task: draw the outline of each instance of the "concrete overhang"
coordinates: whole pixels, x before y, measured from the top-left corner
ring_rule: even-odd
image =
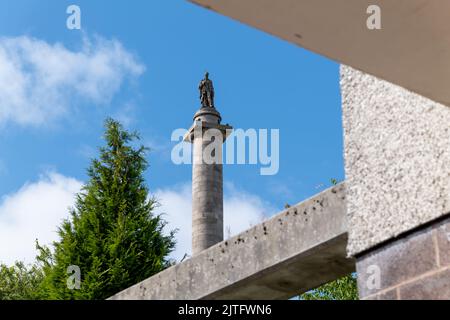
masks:
[[[450,1],[445,0],[268,0],[189,0],[202,6],[262,30],[305,48],[337,61],[401,86],[443,104],[450,105]],[[378,5],[381,9],[382,30],[369,30],[366,26],[368,5]]]
[[[115,295],[109,299],[177,299],[181,300],[202,299],[287,299],[345,275],[355,270],[355,261],[346,255],[347,235],[345,184],[340,184],[285,210],[268,220],[238,235],[209,248],[189,259],[167,269]],[[239,215],[239,211],[232,214]]]

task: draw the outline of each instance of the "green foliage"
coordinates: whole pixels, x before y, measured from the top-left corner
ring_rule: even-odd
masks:
[[[299,296],[300,300],[358,300],[358,295],[356,278],[356,274],[351,274],[346,276],[326,284],[325,284],[320,287]]]
[[[54,248],[53,252],[48,248],[37,245],[40,253],[38,259],[41,263],[45,277],[39,289],[44,299],[104,299],[164,269],[171,263],[167,257],[174,247],[173,232],[166,236],[162,231],[166,224],[159,215],[152,214],[157,202],[149,196],[148,189],[144,182],[143,174],[148,165],[145,159],[146,147],[134,147],[133,143],[139,138],[137,134],[126,132],[118,122],[108,118],[106,122],[105,147],[100,148],[100,158],[93,160],[88,170],[89,181],[77,196],[75,206],[70,213],[70,218],[64,221],[58,229],[59,241],[53,243]],[[79,290],[68,288],[67,282],[69,275],[66,269],[72,265],[79,266],[81,273],[81,286]]]
[[[22,262],[16,262],[14,265],[9,267],[3,264],[0,264],[0,300],[33,300],[39,298],[38,288],[43,278],[43,273],[40,267],[36,264],[29,266],[24,265]]]

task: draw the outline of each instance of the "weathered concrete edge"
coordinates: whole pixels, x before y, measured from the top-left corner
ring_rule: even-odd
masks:
[[[347,234],[345,233],[338,236],[301,253],[299,255],[283,261],[229,286],[200,298],[206,300],[261,300],[288,299],[324,284],[356,271],[355,268],[355,261],[347,257],[346,252],[347,238]]]
[[[340,260],[339,265],[345,264],[344,270],[352,270],[354,261],[345,257],[345,250],[341,250],[329,252],[324,255],[326,260],[314,259],[314,248],[320,249],[318,255],[322,255],[326,251],[327,243],[334,244],[336,239],[346,237],[347,230],[345,185],[342,183],[279,213],[270,219],[208,249],[189,259],[114,295],[109,299],[184,299],[221,298],[219,293],[232,286],[236,289],[234,297],[242,297],[239,284],[253,278],[258,282],[259,275],[281,271],[276,266],[285,266],[287,262],[292,264],[306,256],[310,259],[306,266],[313,271],[318,267],[336,267],[329,260]],[[256,284],[261,285],[259,296],[267,299],[287,296],[293,288],[275,288],[271,283]],[[302,289],[307,290],[324,282],[321,276],[325,273],[321,271],[314,283],[307,279],[309,287]],[[302,283],[301,275],[296,275],[300,278],[295,283]],[[326,262],[321,266],[315,265],[320,262]],[[311,273],[305,272],[310,279]]]

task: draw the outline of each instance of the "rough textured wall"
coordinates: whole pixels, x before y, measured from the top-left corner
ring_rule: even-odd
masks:
[[[348,246],[348,254],[353,255],[368,249],[380,243],[450,212],[450,108],[408,91],[400,87],[361,72],[346,66],[341,66],[341,82],[345,155],[345,167],[348,196],[349,241]]]

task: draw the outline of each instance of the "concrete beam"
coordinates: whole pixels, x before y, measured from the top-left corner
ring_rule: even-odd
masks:
[[[192,0],[190,1],[267,32],[295,44],[360,70],[401,86],[443,104],[450,105],[450,91],[448,87],[450,80],[450,20],[447,15],[450,10],[450,1],[440,0],[429,1],[424,0],[274,0]],[[377,5],[381,7],[382,30],[369,30],[365,25],[369,16],[366,12],[369,5]]]
[[[355,260],[346,258],[347,233],[345,184],[340,184],[292,207],[285,210],[268,220],[234,237],[213,246],[190,259],[178,264],[115,295],[109,299],[282,299],[286,299],[347,274],[355,270]]]

